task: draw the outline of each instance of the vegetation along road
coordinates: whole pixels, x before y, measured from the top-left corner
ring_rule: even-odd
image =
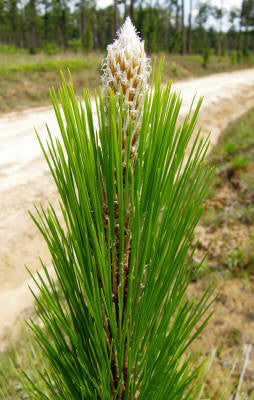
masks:
[[[36,128],[43,140],[46,134],[45,121],[49,126],[51,131],[55,136],[58,131],[52,108],[44,107],[2,115],[0,119],[0,275],[0,337],[4,336],[6,328],[14,323],[18,316],[25,315],[26,310],[29,310],[32,303],[32,298],[26,285],[31,282],[23,264],[25,264],[33,271],[40,268],[38,257],[42,257],[47,266],[50,262],[49,257],[44,241],[28,215],[27,210],[33,210],[33,203],[45,205],[49,199],[55,207],[57,203],[57,193],[42,155],[34,130]],[[179,82],[173,85],[173,89],[182,94],[183,100],[181,115],[184,116],[195,94],[199,96],[205,96],[199,119],[199,123],[205,136],[212,130],[211,141],[215,145],[220,133],[226,128],[227,124],[254,105],[254,69],[218,74],[192,80]]]

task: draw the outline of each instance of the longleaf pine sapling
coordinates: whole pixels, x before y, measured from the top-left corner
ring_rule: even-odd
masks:
[[[39,273],[34,279],[39,288],[39,296],[34,295],[40,324],[30,320],[30,325],[43,351],[47,366],[42,372],[43,387],[26,374],[22,384],[30,399],[93,399],[170,400],[195,398],[195,380],[200,367],[194,367],[188,354],[190,344],[200,333],[209,319],[207,309],[211,303],[212,289],[208,288],[199,300],[189,299],[186,292],[195,269],[192,261],[195,248],[193,233],[202,212],[202,202],[214,172],[203,163],[209,142],[197,136],[191,145],[190,139],[196,124],[200,101],[195,109],[191,108],[182,125],[178,123],[181,101],[180,97],[171,91],[171,85],[161,86],[162,61],[153,69],[151,89],[149,83],[151,69],[150,62],[145,53],[144,45],[128,17],[113,44],[108,46],[108,53],[103,65],[102,87],[92,101],[87,90],[84,91],[84,102],[79,103],[74,94],[71,77],[68,83],[64,79],[57,95],[52,89],[51,97],[62,138],[54,138],[49,129],[47,145],[41,146],[59,193],[62,218],[59,218],[51,203],[47,209],[37,209],[32,216],[47,243],[57,279],[51,278],[44,263],[45,279]]]

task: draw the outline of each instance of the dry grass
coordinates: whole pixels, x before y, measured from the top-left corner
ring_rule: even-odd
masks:
[[[76,93],[81,95],[84,88],[88,88],[92,91],[100,85],[101,63],[104,57],[104,53],[92,53],[88,55],[72,53],[66,53],[50,56],[44,54],[30,55],[22,53],[16,54],[1,54],[0,69],[0,113],[49,104],[49,98],[48,89],[53,86],[57,88],[60,82],[59,70],[66,72],[68,67],[71,71],[74,85]],[[165,56],[165,62],[163,74],[163,81],[173,80],[188,79],[192,77],[202,76],[213,73],[245,68],[254,64],[254,60],[250,59],[248,63],[243,63],[239,65],[231,65],[230,57],[220,57],[212,56],[209,65],[205,70],[202,66],[202,56],[198,55],[184,56],[164,54],[160,54],[156,57]]]
[[[232,389],[236,388],[243,363],[243,349],[248,345],[254,343],[254,210],[254,182],[253,178],[254,168],[254,137],[253,133],[254,119],[254,109],[252,109],[226,129],[221,136],[218,144],[214,147],[210,156],[210,162],[217,167],[217,173],[205,204],[205,211],[197,230],[197,235],[200,241],[196,256],[200,260],[207,252],[207,258],[198,278],[191,286],[190,295],[198,296],[207,285],[208,281],[217,283],[218,296],[215,305],[215,312],[203,335],[199,337],[193,348],[196,352],[217,347],[217,351],[213,376],[209,382],[207,395],[213,389],[224,385],[225,376],[230,374],[231,368],[236,365],[228,381],[228,386]],[[253,345],[241,386],[247,393],[246,399],[254,399],[254,394],[253,378],[254,374],[254,350]],[[227,395],[222,399],[231,400],[232,396]]]

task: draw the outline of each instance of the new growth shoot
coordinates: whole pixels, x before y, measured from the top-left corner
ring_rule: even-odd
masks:
[[[126,138],[128,134],[128,130],[130,121],[134,123],[133,141],[132,145],[134,145],[136,140],[136,135],[141,122],[144,97],[149,87],[148,82],[151,70],[150,61],[147,57],[144,48],[144,43],[137,34],[136,30],[129,17],[128,17],[118,33],[117,39],[111,44],[107,46],[107,57],[103,64],[102,90],[106,111],[109,107],[109,101],[110,89],[115,95],[119,108],[122,95],[123,107],[122,117],[123,119],[123,149],[125,146]]]
[[[33,218],[47,243],[58,282],[57,286],[46,271],[46,279],[38,275],[39,296],[35,295],[38,316],[44,326],[31,321],[31,326],[48,362],[42,374],[44,387],[27,375],[24,387],[29,399],[38,400],[138,400],[196,400],[191,387],[198,372],[185,354],[191,343],[204,327],[209,317],[205,316],[212,292],[207,289],[200,300],[187,299],[186,291],[195,267],[193,263],[193,233],[202,211],[202,203],[213,173],[204,163],[208,142],[197,137],[191,145],[190,140],[196,123],[200,102],[195,111],[188,114],[182,126],[178,126],[181,98],[171,91],[171,86],[160,87],[161,62],[158,67],[156,86],[149,91],[150,61],[145,54],[144,45],[128,17],[114,42],[108,46],[108,55],[103,65],[102,90],[96,98],[98,127],[94,121],[90,95],[84,91],[84,106],[76,100],[71,80],[68,84],[64,79],[58,93],[51,92],[52,101],[63,140],[54,139],[50,132],[47,147],[42,148],[59,193],[62,216],[60,221],[53,207],[39,210]],[[187,145],[191,149],[186,156]]]

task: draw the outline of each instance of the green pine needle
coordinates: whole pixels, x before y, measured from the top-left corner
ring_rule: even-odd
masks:
[[[36,281],[40,289],[40,296],[35,296],[37,313],[43,326],[31,321],[30,325],[49,365],[43,374],[44,390],[40,389],[36,382],[27,377],[25,388],[31,399],[102,399],[132,399],[147,400],[194,399],[191,395],[194,382],[199,373],[199,368],[191,368],[191,360],[184,356],[192,342],[206,325],[210,315],[207,311],[211,303],[212,289],[208,288],[200,300],[189,300],[186,293],[194,268],[190,249],[193,244],[193,233],[202,212],[202,202],[214,172],[203,163],[209,143],[198,135],[191,148],[188,148],[196,123],[201,102],[187,115],[181,127],[177,124],[182,99],[171,91],[171,84],[161,87],[160,80],[162,65],[160,61],[154,88],[146,95],[138,141],[134,151],[131,144],[133,128],[130,124],[127,143],[122,150],[122,109],[117,108],[115,96],[110,93],[109,114],[105,113],[101,92],[96,96],[97,124],[94,119],[89,91],[84,91],[84,104],[79,104],[75,96],[71,80],[67,84],[64,77],[58,95],[51,90],[52,102],[62,137],[56,140],[48,130],[47,147],[41,146],[58,190],[64,226],[60,223],[53,207],[37,209],[33,218],[48,245],[57,279],[56,283],[48,274],[45,266],[46,279],[37,274]]]

